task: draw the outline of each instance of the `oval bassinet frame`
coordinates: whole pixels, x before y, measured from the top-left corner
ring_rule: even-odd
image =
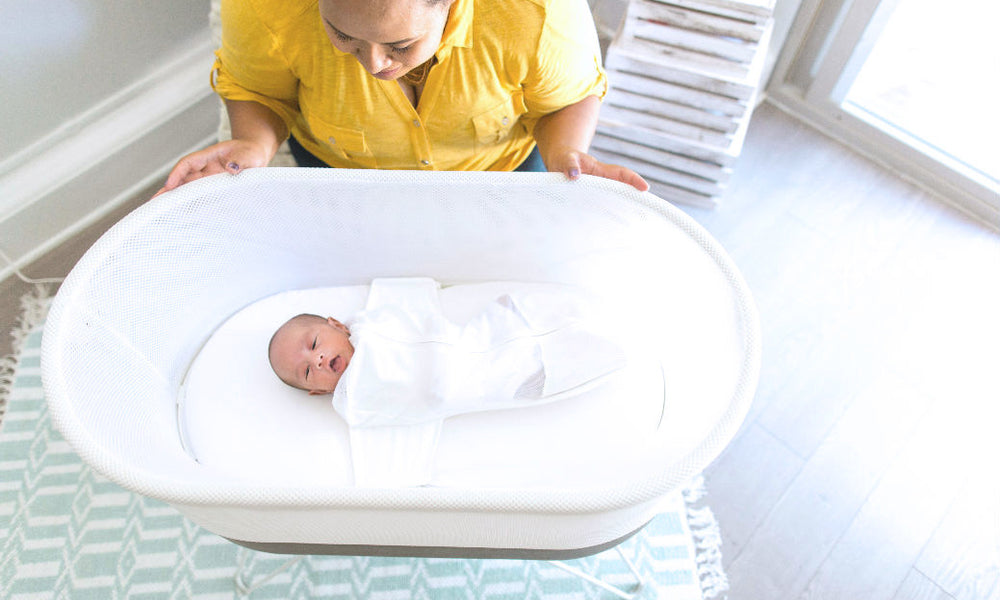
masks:
[[[124,488],[166,502],[201,526],[241,545],[273,552],[569,559],[611,547],[643,527],[657,512],[658,502],[705,468],[737,432],[751,404],[760,363],[759,320],[747,285],[721,246],[687,215],[655,196],[610,181],[586,176],[572,183],[555,173],[438,173],[271,168],[202,179],[153,199],[107,232],[79,261],[54,299],[44,331],[42,355],[43,382],[53,422],[87,465]],[[662,445],[662,452],[638,458],[639,469],[626,481],[594,481],[573,489],[356,488],[277,485],[235,477],[190,460],[177,436],[175,395],[195,355],[217,325],[251,302],[284,290],[365,283],[375,276],[430,276],[444,282],[498,280],[551,281],[604,290],[627,312],[652,314],[676,300],[676,311],[693,313],[671,324],[721,322],[722,333],[706,341],[687,330],[686,346],[662,360],[713,360],[691,400],[679,399],[679,419],[687,419]],[[329,256],[354,256],[330,268]]]

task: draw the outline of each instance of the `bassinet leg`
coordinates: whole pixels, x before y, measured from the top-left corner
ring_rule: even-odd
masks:
[[[259,588],[278,575],[306,557],[303,555],[297,556],[288,560],[280,566],[269,573],[260,577],[252,583],[247,582],[246,578],[251,576],[247,571],[247,559],[252,551],[244,547],[240,547],[238,551],[240,556],[237,571],[234,577],[234,581],[236,588],[240,595],[248,595]]]
[[[583,579],[590,583],[608,591],[617,596],[626,600],[633,600],[646,582],[632,561],[625,555],[620,546],[616,546],[615,549],[618,553],[621,559],[625,562],[636,581],[633,593],[626,592],[574,567],[572,567],[560,561],[550,561],[551,564],[565,571]]]

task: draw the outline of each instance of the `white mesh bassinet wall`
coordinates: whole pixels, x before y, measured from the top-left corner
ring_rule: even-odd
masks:
[[[550,552],[559,557],[607,545],[637,530],[656,514],[658,500],[704,468],[735,434],[751,403],[759,367],[758,319],[748,289],[722,248],[690,218],[658,198],[606,180],[588,177],[572,183],[557,174],[432,173],[320,169],[253,169],[235,177],[223,175],[197,181],[148,202],[109,231],[80,260],[54,300],[43,337],[43,379],[53,421],[85,462],[124,488],[167,502],[210,531],[247,545],[280,545],[285,551],[358,553],[374,548],[405,554],[516,555]],[[561,283],[582,287],[605,301],[621,330],[662,373],[662,413],[638,451],[596,465],[574,465],[582,476],[553,485],[485,484],[481,473],[474,484],[387,490],[335,485],[307,476],[292,482],[248,469],[235,471],[195,461],[183,446],[178,425],[178,391],[191,364],[212,333],[233,314],[261,299],[287,290],[368,284],[374,277],[427,276],[446,284],[504,281]],[[546,428],[563,436],[574,436],[573,423],[551,410]],[[212,425],[220,436],[239,435],[221,422]],[[294,430],[282,450],[294,457]],[[629,411],[630,398],[606,398]],[[239,364],[219,377],[239,377]]]

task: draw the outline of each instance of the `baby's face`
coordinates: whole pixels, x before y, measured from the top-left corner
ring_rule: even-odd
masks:
[[[332,318],[325,319],[308,315],[294,318],[283,325],[274,336],[269,355],[272,367],[277,375],[288,384],[308,391],[312,394],[327,394],[332,393],[353,356],[354,349],[349,340],[349,333],[346,326]]]

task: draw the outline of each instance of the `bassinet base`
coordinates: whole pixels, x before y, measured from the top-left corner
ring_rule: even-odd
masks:
[[[271,543],[253,542],[224,538],[231,542],[252,550],[274,554],[293,555],[361,556],[382,557],[431,558],[539,560],[547,561],[556,560],[570,560],[590,556],[615,547],[634,536],[648,525],[649,521],[629,533],[611,541],[582,548],[560,549],[504,548],[472,547],[413,546],[384,546],[298,543]]]

